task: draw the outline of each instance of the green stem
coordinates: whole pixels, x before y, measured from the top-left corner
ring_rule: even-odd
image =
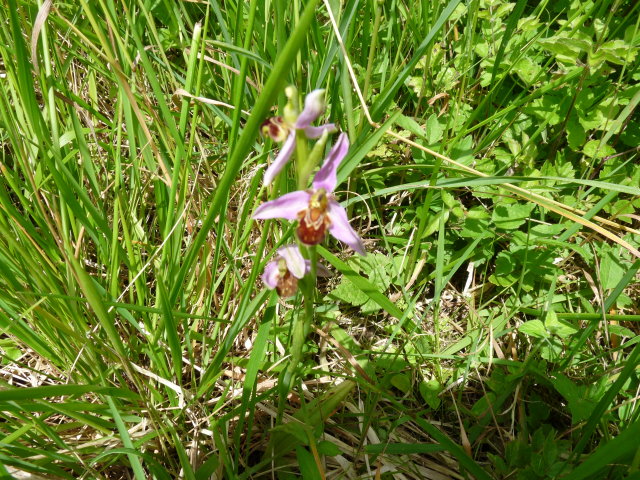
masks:
[[[316,279],[316,268],[317,254],[315,245],[306,249],[308,257],[311,262],[311,272],[300,281],[300,287],[303,297],[304,312],[301,312],[295,317],[292,329],[290,349],[290,360],[281,382],[280,387],[281,400],[279,404],[278,417],[280,421],[285,404],[284,400],[292,388],[298,373],[298,368],[302,357],[302,353],[306,338],[310,332],[314,316],[314,303]]]
[[[296,131],[296,152],[298,187],[299,190],[303,190],[307,188],[311,171],[308,167],[308,149],[307,140],[304,131]]]

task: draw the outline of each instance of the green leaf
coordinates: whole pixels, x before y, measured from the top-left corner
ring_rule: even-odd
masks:
[[[483,238],[492,236],[493,233],[490,227],[490,216],[486,209],[481,207],[473,207],[467,212],[460,235],[469,238]]]
[[[604,478],[606,475],[606,470],[610,468],[612,464],[618,463],[619,459],[624,459],[624,463],[627,463],[629,458],[635,454],[637,459],[638,438],[640,435],[640,421],[636,421],[623,430],[614,438],[601,444],[592,452],[587,456],[585,456],[584,461],[571,472],[563,477],[566,480],[580,480],[588,478]],[[638,475],[632,474],[625,478],[638,480]]]
[[[566,124],[567,141],[572,150],[577,151],[579,150],[586,140],[586,134],[585,129],[580,122],[577,113],[573,110]]]
[[[425,382],[424,381],[419,384],[419,390],[421,395],[424,400],[432,409],[436,409],[440,406],[441,402],[439,395],[443,391],[443,386],[436,379],[432,379]]]
[[[601,159],[615,154],[615,149],[608,145],[604,144],[599,140],[591,140],[585,144],[583,148],[583,153],[587,156],[591,158]]]
[[[575,65],[581,54],[590,50],[591,46],[591,42],[585,39],[575,38],[570,38],[563,35],[559,35],[544,39],[540,39],[537,43],[555,56],[558,61],[570,64]]]
[[[561,338],[565,338],[574,334],[579,330],[568,322],[559,320],[555,312],[552,310],[547,313],[545,320],[545,325],[547,330],[552,334],[556,335]]]
[[[514,273],[515,263],[513,257],[513,255],[508,252],[502,252],[496,257],[495,266],[495,272],[489,278],[490,281],[496,285],[505,286],[511,286],[518,278]]]
[[[435,144],[441,140],[443,136],[444,128],[440,123],[436,114],[434,113],[427,118],[426,125],[426,135],[428,144],[431,145]]]
[[[473,138],[471,135],[467,135],[458,142],[451,150],[451,158],[452,158],[461,163],[468,164],[474,159],[474,155]]]
[[[319,453],[323,455],[330,456],[335,456],[340,455],[341,451],[339,447],[330,441],[323,440],[318,443],[317,448]]]
[[[540,348],[540,356],[549,362],[557,363],[561,360],[564,349],[563,345],[559,339],[555,337],[547,338]]]
[[[364,274],[368,277],[369,282],[380,292],[385,292],[391,284],[390,268],[392,264],[392,260],[385,255],[377,254],[370,254],[365,257],[359,256],[350,258],[347,263],[356,272]],[[357,286],[345,275],[339,284],[329,295],[333,297],[355,306],[361,306],[364,312],[373,312],[378,311],[381,307],[371,296]]]
[[[596,69],[605,61],[618,65],[624,65],[631,64],[634,60],[638,49],[628,44],[625,41],[618,39],[605,42],[594,52],[590,52],[588,62],[592,69]]]
[[[292,421],[287,423],[277,426],[272,429],[272,432],[283,435],[287,435],[293,438],[301,445],[309,445],[309,433],[312,432],[312,427],[303,423],[295,421]]]
[[[524,224],[534,207],[534,204],[521,204],[517,203],[513,204],[504,204],[502,203],[495,206],[492,215],[492,219],[497,228],[505,230],[512,230],[517,228]]]
[[[303,480],[322,480],[322,476],[318,470],[318,467],[315,460],[313,455],[305,448],[301,446],[296,446],[296,455],[301,474]]]
[[[559,124],[566,114],[568,103],[563,102],[563,96],[548,94],[530,101],[530,104],[522,108],[523,112],[531,114],[545,121],[551,125],[555,125]]]
[[[393,375],[390,380],[391,384],[401,392],[407,392],[411,390],[411,379],[409,375],[402,373],[398,373],[400,374]]]
[[[619,249],[616,248],[612,249],[605,247],[603,250],[600,265],[600,278],[603,290],[608,290],[613,288],[617,285],[624,275],[627,269],[624,266],[618,253]]]
[[[572,416],[572,420],[573,424],[588,419],[604,391],[603,385],[597,383],[592,386],[580,386],[575,384],[567,377],[561,374],[556,374],[556,377],[551,379],[552,383],[558,392],[567,400],[567,404]]]
[[[540,66],[528,57],[522,57],[512,66],[513,70],[518,76],[521,79],[527,84],[532,84],[536,79],[545,78],[540,75],[544,71]]]
[[[549,334],[542,321],[538,320],[532,320],[526,322],[517,328],[519,331],[533,337],[540,338],[548,338]]]

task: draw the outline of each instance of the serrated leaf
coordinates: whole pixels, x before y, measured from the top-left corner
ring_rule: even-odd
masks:
[[[368,313],[380,311],[381,306],[380,297],[384,297],[385,303],[390,301],[381,294],[386,291],[391,284],[392,264],[392,260],[388,257],[382,254],[370,254],[365,257],[360,256],[351,258],[347,262],[348,266],[356,272],[368,277],[368,282],[371,286],[365,289],[360,288],[345,276],[334,290],[332,290],[329,296],[343,301],[352,305],[361,307],[363,311]]]
[[[619,101],[616,97],[610,97],[595,105],[589,104],[579,110],[579,120],[584,129],[589,130],[593,129],[600,130],[604,130],[610,128],[618,115],[620,110]]]
[[[493,232],[489,226],[490,222],[490,216],[484,208],[478,207],[473,207],[467,212],[460,235],[469,238],[480,238],[492,236]]]
[[[584,39],[572,38],[564,36],[554,36],[544,39],[538,40],[538,43],[546,50],[553,54],[557,60],[564,63],[575,64],[582,52],[590,51],[591,43]]]
[[[535,81],[544,78],[540,75],[543,70],[540,66],[528,57],[522,57],[512,66],[513,70],[518,76],[521,79],[527,84],[531,84]]]
[[[360,306],[366,303],[368,299],[368,296],[354,285],[350,280],[345,277],[340,282],[337,287],[332,290],[331,295],[332,296],[346,303],[356,306]]]
[[[568,378],[561,374],[556,374],[556,378],[551,379],[552,383],[556,389],[567,401],[568,407],[572,415],[572,420],[573,424],[588,419],[602,394],[603,384],[597,383],[588,388],[585,386],[579,386],[575,384]]]
[[[620,65],[626,65],[633,62],[637,53],[637,48],[633,47],[622,40],[618,39],[608,41],[602,44],[596,52],[590,52],[588,60],[590,67],[594,69],[598,67],[602,62],[607,61],[613,64]]]
[[[497,228],[505,230],[512,230],[517,228],[524,224],[534,207],[534,204],[521,204],[517,203],[511,204],[502,204],[502,203],[495,206],[492,214],[492,220]]]
[[[405,82],[405,84],[413,90],[418,96],[422,95],[424,87],[424,80],[422,76],[409,76]]]
[[[531,101],[527,106],[523,108],[523,112],[529,113],[545,121],[551,125],[557,125],[563,118],[566,113],[567,103],[563,102],[561,97],[557,95],[545,95]]]
[[[587,157],[599,159],[615,154],[615,149],[608,145],[604,144],[599,140],[591,140],[584,145],[583,152]]]

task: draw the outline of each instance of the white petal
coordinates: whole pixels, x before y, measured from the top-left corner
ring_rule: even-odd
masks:
[[[288,269],[296,278],[301,279],[305,274],[305,260],[296,244],[291,244],[278,249],[278,254],[283,258],[284,258]]]
[[[321,115],[325,109],[324,96],[324,89],[318,89],[309,93],[306,97],[303,111],[301,112],[296,121],[295,126],[298,129],[303,129],[307,127]]]

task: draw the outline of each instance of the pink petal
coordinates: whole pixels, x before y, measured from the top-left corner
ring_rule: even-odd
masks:
[[[276,199],[260,205],[252,216],[255,219],[262,219],[283,218],[289,220],[296,220],[299,212],[307,209],[311,195],[308,191],[295,191],[284,195]]]
[[[332,272],[326,267],[323,265],[319,263],[317,263],[316,268],[316,272],[317,276],[324,277],[329,277],[333,276]],[[305,260],[305,273],[309,273],[311,270],[311,264],[310,260]]]
[[[335,189],[337,182],[337,170],[340,164],[348,152],[349,144],[347,133],[342,133],[339,137],[337,142],[328,154],[327,158],[322,166],[315,176],[313,182],[313,188],[318,189],[323,188],[329,193]]]
[[[305,260],[296,244],[291,244],[278,249],[278,254],[283,258],[284,258],[288,269],[296,278],[300,279],[304,277],[305,273]]]
[[[329,277],[333,276],[332,272],[326,267],[319,263],[316,266],[316,272],[318,276],[323,277]]]
[[[304,108],[298,117],[295,124],[295,128],[300,129],[306,128],[322,114],[325,108],[324,99],[324,89],[318,89],[311,92],[306,96]]]
[[[269,185],[286,164],[288,162],[295,147],[295,130],[292,130],[286,139],[279,153],[271,165],[266,169],[264,176],[264,184]]]
[[[309,139],[314,139],[318,138],[323,134],[325,130],[331,133],[337,130],[335,124],[331,123],[329,123],[319,126],[308,126],[304,128],[305,136]]]
[[[346,210],[334,200],[330,198],[328,208],[328,212],[331,223],[329,227],[329,232],[337,239],[347,244],[355,251],[362,255],[366,255],[362,241],[356,232],[350,225],[347,216]]]
[[[266,266],[262,275],[262,279],[265,284],[268,288],[272,289],[276,288],[278,282],[279,276],[278,260],[275,260],[268,263]]]

